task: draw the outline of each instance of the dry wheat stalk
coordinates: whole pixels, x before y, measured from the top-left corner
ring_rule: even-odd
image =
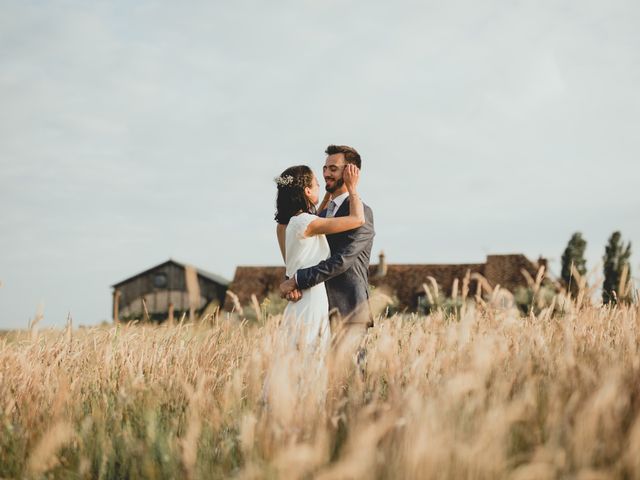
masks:
[[[556,315],[553,304],[536,315],[522,316],[506,302],[511,294],[497,285],[486,304],[472,302],[458,322],[437,311],[429,315],[380,318],[366,336],[366,360],[362,368],[348,355],[319,369],[318,358],[283,342],[279,315],[251,325],[236,315],[219,315],[201,324],[183,320],[177,325],[125,325],[74,329],[70,318],[64,331],[41,330],[33,343],[31,330],[0,339],[0,477],[17,478],[46,475],[58,478],[86,477],[203,478],[395,478],[586,478],[598,475],[614,478],[639,478],[640,406],[634,399],[640,398],[640,312],[635,304],[604,308],[584,302]],[[438,291],[433,284],[423,286],[427,295]]]

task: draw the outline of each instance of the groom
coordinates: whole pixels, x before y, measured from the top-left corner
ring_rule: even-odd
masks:
[[[332,256],[315,266],[298,270],[295,275],[280,285],[281,294],[294,302],[302,297],[300,291],[324,282],[328,298],[332,333],[337,336],[337,342],[350,344],[349,350],[358,345],[363,338],[367,328],[373,325],[373,319],[369,306],[368,277],[369,263],[373,240],[375,234],[372,210],[364,204],[365,224],[358,228],[341,233],[326,235]],[[349,216],[349,194],[342,178],[344,168],[348,164],[354,164],[361,170],[361,157],[353,147],[330,145],[326,150],[327,157],[323,169],[324,180],[331,199],[326,210],[319,213],[320,217],[334,217]]]

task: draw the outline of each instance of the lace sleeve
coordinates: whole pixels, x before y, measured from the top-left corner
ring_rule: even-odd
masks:
[[[289,223],[288,229],[292,229],[295,236],[301,239],[306,238],[304,234],[309,224],[318,217],[307,213],[302,213],[292,218]]]

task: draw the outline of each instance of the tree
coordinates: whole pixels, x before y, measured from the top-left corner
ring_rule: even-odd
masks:
[[[562,255],[562,263],[561,278],[571,293],[575,295],[578,291],[578,281],[572,274],[572,265],[581,277],[586,274],[586,260],[584,256],[587,243],[583,238],[581,232],[576,232],[571,237]]]
[[[603,259],[604,267],[603,302],[607,304],[612,302],[616,303],[619,301],[629,301],[630,299],[626,292],[626,288],[623,283],[628,282],[631,276],[629,260],[631,253],[631,242],[627,243],[626,248],[621,240],[621,233],[617,231],[610,236]],[[626,268],[626,275],[625,282],[622,282],[624,269]]]

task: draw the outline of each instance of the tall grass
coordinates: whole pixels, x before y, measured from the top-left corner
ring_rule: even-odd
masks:
[[[428,316],[382,317],[366,336],[366,363],[358,367],[354,362],[317,368],[319,359],[283,346],[278,316],[269,316],[254,326],[222,314],[197,323],[172,326],[137,325],[31,332],[0,338],[0,478],[286,478],[397,478],[534,479],[557,478],[640,478],[640,332],[637,306],[602,307],[574,304],[553,315],[553,307],[524,315],[497,302],[468,303],[455,319],[440,310]]]

